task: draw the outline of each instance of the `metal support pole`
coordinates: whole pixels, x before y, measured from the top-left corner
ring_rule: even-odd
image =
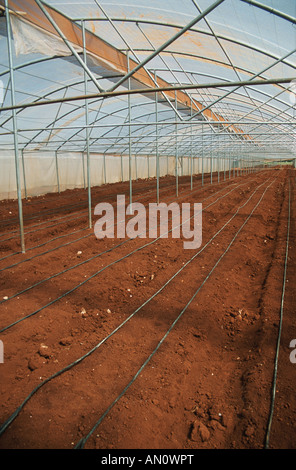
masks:
[[[131,136],[131,125],[130,127],[131,121],[131,95],[128,95],[128,112],[129,132],[129,195],[130,211],[132,208],[132,155]],[[130,70],[130,53],[128,49],[127,54],[127,62],[128,74]],[[131,81],[129,77],[128,79],[128,90],[132,89],[131,88]]]
[[[156,91],[155,96],[155,114],[156,120],[155,118],[156,124],[156,169],[157,193],[157,205],[159,202],[159,161],[158,142],[158,94]],[[157,77],[155,72],[155,84],[157,84]]]
[[[58,193],[60,193],[60,184],[59,177],[58,160],[58,153],[59,152],[55,151],[55,159],[56,173],[57,183]]]
[[[83,179],[84,189],[86,189],[86,185],[85,172],[85,161],[84,152],[82,152],[82,163],[83,175]]]
[[[123,155],[121,152],[121,180],[123,183]]]
[[[135,177],[136,181],[138,180],[138,176],[137,165],[137,155],[135,152],[134,162],[135,160]]]
[[[176,186],[176,197],[178,197],[178,125],[176,120],[175,130],[176,134],[175,138],[176,140],[175,159],[175,168]],[[177,110],[177,102],[176,91],[175,93],[175,106]]]
[[[183,178],[184,172],[184,165],[183,154],[182,152],[181,159],[181,175]]]
[[[224,135],[223,139],[224,147],[223,152],[224,168],[224,182],[226,179],[226,149],[225,142],[226,144],[225,140],[226,140]]]
[[[27,200],[27,195],[26,180],[25,169],[24,152],[22,148],[21,152],[22,158],[22,163],[23,177],[24,185],[25,197]]]
[[[235,177],[235,170],[234,159],[234,155],[233,157],[233,177]]]
[[[107,182],[106,167],[106,152],[104,152],[104,158],[103,156],[104,166],[104,181],[106,185]]]
[[[203,187],[204,183],[204,156],[203,139],[203,124],[201,127],[201,184]]]
[[[220,180],[220,140],[219,143],[218,149],[217,160],[217,181],[219,184]]]
[[[213,167],[213,132],[211,135],[211,150],[210,165],[211,181],[211,185],[213,181],[212,173]]]
[[[91,200],[91,191],[90,168],[90,162],[89,139],[89,134],[90,130],[89,128],[88,105],[88,98],[85,101],[85,109],[86,131],[86,143],[87,165],[87,179],[88,201],[88,224],[90,229],[92,226],[92,221]],[[83,48],[83,53],[84,63],[86,67],[87,61],[86,51],[85,36],[85,24],[82,20],[82,26]],[[84,84],[85,94],[87,94],[87,84],[86,71],[84,66]]]
[[[21,187],[19,165],[19,156],[18,135],[17,122],[16,111],[14,108],[12,111],[13,126],[14,144],[15,162],[16,180],[17,190],[18,208],[20,231],[20,235],[21,249],[22,253],[25,253],[25,242],[24,235],[23,214],[22,206]],[[10,75],[11,97],[11,102],[12,106],[15,106],[15,91],[14,72],[12,54],[11,32],[10,17],[9,9],[8,4],[8,0],[5,0],[5,9],[6,17],[7,35],[8,51],[9,65]]]
[[[190,174],[191,180],[190,178],[191,184],[191,191],[193,188],[193,131],[192,122],[191,125],[191,143],[190,147],[191,155],[190,163],[191,161],[190,170]],[[192,115],[192,100],[191,102],[191,117]]]

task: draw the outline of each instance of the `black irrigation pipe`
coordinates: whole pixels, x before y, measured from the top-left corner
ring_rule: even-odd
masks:
[[[26,253],[35,249],[39,248],[59,239],[67,237],[71,237],[70,236],[89,229],[90,228],[86,227],[81,229],[55,237],[48,241],[44,242],[40,244],[26,249]],[[15,256],[19,254],[22,254],[21,250],[20,252],[17,252],[11,253],[0,259],[0,261],[2,261],[13,256]],[[20,262],[10,266],[4,268],[4,270],[14,266],[27,260],[25,259],[26,260],[21,260]],[[63,244],[58,247],[55,247],[54,250],[67,245],[68,243],[67,244]],[[80,238],[73,241],[69,242],[69,244],[74,242],[80,240]],[[43,254],[50,252],[50,249],[48,252],[44,252]],[[40,254],[35,255],[38,256],[42,254]],[[0,269],[1,272],[3,270],[1,269]]]
[[[289,189],[288,212],[287,232],[286,243],[286,249],[284,267],[283,283],[281,301],[280,314],[280,318],[275,358],[274,365],[274,372],[272,388],[271,401],[270,411],[265,441],[265,449],[269,448],[270,433],[271,429],[272,422],[274,410],[276,390],[276,386],[278,365],[278,361],[280,345],[281,340],[282,324],[283,318],[284,302],[286,282],[287,267],[288,261],[289,243],[290,231],[291,209],[291,191],[290,178],[289,181]]]
[[[87,199],[74,204],[68,204],[46,210],[41,212],[35,213],[31,215],[24,218],[24,220],[29,220],[40,217],[41,216],[49,213],[49,214],[61,211],[62,210],[72,209],[74,207],[78,207],[84,204],[87,206],[88,200],[87,202]],[[14,224],[12,223],[18,224],[18,219],[19,218],[15,217],[14,218],[2,219],[0,222],[0,227],[2,226],[9,225]],[[104,197],[101,198],[104,199],[114,196],[118,193],[110,193],[112,194],[102,196]],[[142,190],[148,189],[151,187],[149,186],[146,187]],[[3,224],[2,222],[7,222],[7,224]],[[46,202],[44,199],[43,203]],[[31,204],[30,202],[30,206],[31,208]]]
[[[39,231],[45,229],[50,228],[56,225],[60,225],[62,223],[66,223],[69,221],[76,220],[80,218],[84,217],[84,215],[79,215],[79,216],[72,219],[66,219],[73,216],[73,212],[72,211],[71,213],[57,218],[55,218],[38,223],[39,224],[32,225],[29,227],[35,227],[49,223],[53,221],[63,220],[63,221],[56,224],[43,227],[39,229],[28,232],[25,232],[25,235]],[[67,209],[71,207],[77,207],[83,204],[87,205],[87,201],[82,201],[81,203],[70,205],[72,206],[61,206],[62,209],[65,208]],[[111,194],[101,198],[101,200],[112,198],[118,194],[119,193],[113,193]],[[14,236],[16,237],[11,237],[4,239],[0,239],[0,242],[6,241],[11,239],[18,238],[18,236]],[[2,234],[5,235],[11,233],[16,233],[19,231],[17,230],[6,232]],[[38,215],[35,215],[30,218],[35,218],[40,217],[45,213],[43,212]],[[146,192],[148,193],[142,194],[140,193],[141,197],[145,197],[145,195],[150,193],[150,191]],[[86,208],[82,208],[74,212],[79,213]],[[86,213],[85,217],[88,214]],[[96,202],[93,203],[96,204]],[[66,220],[64,221],[65,218]]]
[[[84,208],[60,217],[47,220],[31,226],[29,227],[35,227],[49,223],[53,221],[61,220],[72,216],[74,212],[78,213],[81,212]],[[151,186],[143,188],[135,193],[135,195],[139,195],[138,199],[135,202],[149,194],[154,192],[156,188],[151,188]],[[173,189],[175,185],[174,183],[165,185],[161,190],[166,191]],[[67,209],[72,206],[77,207],[82,204],[87,204],[87,201],[83,201],[77,204],[69,206],[59,206],[63,209]],[[118,191],[117,193],[112,193],[101,198],[100,201],[104,199],[108,199],[118,195]],[[1,234],[0,233],[0,237],[12,233],[18,233],[17,228],[16,230],[8,231]],[[43,217],[41,216],[45,213],[43,212],[38,215],[34,214],[31,218]],[[0,242],[5,241],[16,238],[18,237],[11,237],[6,239],[2,239],[0,238]],[[190,182],[186,183],[181,183],[181,187],[188,186]],[[31,231],[24,234],[34,233]],[[99,200],[92,203],[96,204]],[[128,193],[124,195],[128,196]],[[201,184],[197,186],[202,186]],[[1,257],[0,260],[1,262]]]
[[[143,188],[138,188],[136,183],[140,180],[133,180],[134,186],[133,188],[135,192],[142,192],[146,190],[157,190],[153,186],[155,177],[151,177],[149,187],[148,185]],[[29,204],[28,207],[35,206],[39,204],[46,203],[45,195],[37,196],[35,197],[43,197],[42,200],[31,199],[29,203],[25,198],[23,201],[24,204]],[[99,194],[95,194],[96,197],[100,195],[101,192],[104,193],[106,184],[103,184],[99,186],[92,186],[92,191]],[[12,223],[18,224],[18,217],[11,217],[13,218],[1,219],[0,222],[0,229],[3,222],[7,222],[7,225],[14,224]],[[58,202],[59,197],[63,197],[63,191],[59,193],[50,193],[51,195],[50,202]],[[69,205],[64,205],[57,208],[49,209],[41,213],[42,214],[46,213],[49,211],[58,211],[61,209],[66,209],[73,206],[73,204]],[[175,182],[168,182],[165,184],[163,183],[159,189],[166,189],[171,186],[175,186]],[[128,180],[123,182],[119,181],[113,184],[127,185],[126,186],[130,185]],[[201,179],[201,173],[198,173],[192,176],[195,180]],[[85,200],[75,204],[75,205],[79,205],[85,203],[87,206],[87,200]],[[190,178],[190,175],[179,176],[180,179]],[[175,176],[167,175],[159,178],[166,178],[168,177],[173,178]],[[179,184],[183,185],[189,185],[191,181],[182,183]],[[116,195],[118,193],[110,193],[107,197]],[[211,175],[209,174],[204,174],[204,178],[207,178]],[[83,188],[74,188],[74,190],[78,189],[83,190]],[[37,217],[36,214],[32,213],[34,217]],[[23,220],[29,220],[29,217],[28,217]],[[109,185],[114,183],[106,183]],[[54,200],[52,196],[52,195],[54,195]]]
[[[1,333],[5,331],[19,323],[31,317],[65,297],[73,292],[90,280],[92,279],[108,268],[127,258],[137,252],[149,246],[159,240],[163,236],[160,236],[155,239],[137,248],[131,252],[105,266],[98,271],[97,271],[86,279],[63,294],[35,311],[17,320],[11,324],[1,329],[0,332]],[[96,258],[113,250],[132,240],[133,240],[139,237],[129,238],[125,240],[116,246],[94,256],[92,259]],[[239,187],[244,185],[249,182],[245,182],[238,186],[237,186],[230,191],[224,195],[219,197],[217,200],[210,204],[207,208],[214,204],[219,200],[223,198],[230,193]],[[214,195],[219,193],[226,188],[222,188],[222,189],[215,193],[207,197],[204,201],[208,199]],[[79,264],[84,264],[87,260]],[[190,217],[191,220],[194,216],[194,215]],[[172,229],[168,231],[169,234],[172,230]],[[183,225],[183,221],[180,225]]]
[[[76,231],[71,232],[61,236],[55,237],[48,241],[38,245],[29,248],[25,251],[30,251],[34,249],[38,248],[58,239],[73,235],[74,234],[83,230],[88,230],[88,228],[84,228]],[[68,219],[60,223],[49,226],[48,225],[40,229],[28,232],[25,232],[25,234],[32,233],[34,233],[38,231],[47,229],[57,225],[60,225],[69,221],[77,220],[84,217],[84,215],[79,215],[79,216],[72,219]],[[0,261],[4,260],[8,258],[23,253],[21,252],[13,252],[15,253],[11,253],[4,257],[0,258]],[[72,213],[53,220],[60,220],[70,216],[74,214]],[[18,237],[9,237],[11,238],[4,239],[0,239],[0,243],[4,241],[5,241],[17,238]],[[49,221],[46,221],[39,224],[33,225],[31,227],[39,226],[45,224],[49,223]],[[14,266],[16,265],[14,265],[3,268],[6,269]],[[149,192],[142,195],[142,197],[146,196],[150,191]],[[12,232],[5,232],[8,233],[14,233],[18,231],[14,231]],[[26,259],[21,261],[22,262],[27,261]],[[135,201],[137,202],[140,198],[139,198]],[[61,247],[65,246],[66,245],[61,245]],[[42,253],[46,254],[47,252]],[[77,211],[80,212],[82,211]],[[2,270],[1,268],[0,271]]]
[[[25,235],[30,233],[34,233],[38,231],[53,227],[57,225],[60,225],[69,221],[71,221],[79,219],[85,216],[81,215],[80,215],[79,216],[72,219],[68,219],[65,221],[49,226],[48,225],[39,229],[28,232],[25,232]],[[144,194],[143,195],[141,190],[139,197],[135,202],[151,193],[155,191],[152,189],[150,190]],[[2,258],[0,258],[0,262],[1,261],[15,255],[23,253],[21,252],[14,252]],[[54,219],[50,221],[55,220],[53,221],[64,219],[73,215],[73,214],[74,213]],[[0,239],[0,243],[17,238],[18,238],[16,235],[15,237],[11,237],[4,239]],[[32,227],[38,226],[49,223],[49,220],[30,226]],[[29,248],[25,251],[33,250],[31,249],[38,248],[44,245],[43,243],[42,245],[38,245],[34,247]],[[170,186],[174,187],[174,184],[170,185],[166,185],[165,190],[169,190],[173,188],[168,187]],[[56,237],[45,243],[49,243],[59,238],[60,237]],[[5,236],[8,233],[15,233],[18,231],[16,230],[9,232],[5,232]],[[185,183],[181,186],[186,186],[190,184],[191,183]],[[114,193],[110,196],[115,196],[119,193]],[[71,232],[69,235],[76,233],[77,232]],[[103,199],[108,199],[108,195],[107,197]],[[78,211],[76,212],[80,212],[82,211]]]
[[[87,201],[81,201],[80,203],[76,204],[62,206],[58,209],[49,209],[48,211],[44,211],[39,214],[34,214],[30,217],[26,218],[27,221],[33,218],[41,217],[49,211],[56,211],[62,209],[68,209],[72,207],[77,207],[83,204],[87,204]],[[135,192],[135,195],[139,194],[138,198],[135,202],[144,197],[148,194],[155,191],[155,188],[152,189],[150,185]],[[73,215],[71,212],[70,214],[44,221],[34,225],[29,226],[31,227],[35,227],[49,223],[52,221],[62,220]],[[167,191],[172,189],[175,187],[175,183],[171,183],[161,187],[162,191]],[[102,199],[108,199],[118,195],[118,191],[117,193],[112,193],[101,198]],[[10,233],[16,233],[19,231],[18,230],[7,231],[0,235],[0,237]],[[18,238],[18,236],[2,239],[1,237],[0,242],[7,241],[13,239]],[[17,252],[9,255],[0,259],[0,261],[7,258],[7,257],[23,253],[21,252]],[[188,186],[191,182],[180,183],[180,187]],[[25,232],[25,235],[30,233],[34,233],[40,230],[33,230],[35,231]],[[204,179],[210,178],[210,174],[204,175]],[[76,220],[84,216],[79,216],[69,220]],[[44,229],[53,227],[58,224],[53,225],[44,227]],[[79,209],[73,213],[82,212]],[[203,184],[197,185],[203,187]],[[6,224],[11,226],[11,223]],[[0,229],[1,227],[1,220],[0,222]],[[92,203],[95,204],[99,201]],[[8,221],[10,219],[4,219]],[[225,180],[220,183],[227,181]],[[147,189],[149,190],[144,193]],[[68,221],[67,219],[65,223]]]
[[[4,300],[0,301],[0,305],[38,286],[45,282],[46,282],[58,276],[87,263],[92,261],[97,258],[109,252],[114,250],[119,247],[131,240],[132,239],[127,239],[119,244],[111,248],[93,256],[79,263],[53,275],[34,284],[19,292],[14,294],[8,298]],[[236,186],[227,193],[222,196],[223,198],[239,187],[243,186],[248,183],[246,182]],[[204,201],[208,199],[212,196],[228,188],[222,188],[221,190],[207,197]],[[221,197],[215,201],[205,208],[207,208],[216,203]],[[86,238],[85,236],[81,238]],[[182,196],[185,197],[187,196]]]
[[[87,234],[79,238],[60,245],[57,247],[53,247],[53,248],[41,253],[38,253],[30,257],[17,262],[9,266],[0,269],[0,273],[1,272],[19,265],[26,262],[30,261],[40,256],[42,256],[50,253],[53,252],[62,247],[64,247],[89,237],[93,234]],[[84,229],[79,230],[76,232],[72,232],[71,234],[67,234],[59,237],[56,238],[58,239],[63,237],[67,237],[71,235],[80,231],[88,230],[88,228],[84,228]],[[31,248],[34,249],[40,247],[50,242],[44,242],[46,243],[40,245],[37,247]],[[50,241],[54,241],[56,239],[54,239]]]
[[[56,226],[66,222],[76,220],[84,216],[79,216],[72,219],[68,219],[64,222],[56,224],[50,226],[46,226],[41,229],[36,230],[28,232],[25,232],[25,235],[31,233]],[[50,221],[55,220],[53,221],[64,219],[73,215],[72,213],[58,218],[54,218],[49,221],[48,220],[31,226],[32,227],[38,226],[49,223]],[[56,237],[40,245],[37,245],[26,250],[27,251],[37,248],[53,241],[60,238],[63,238],[65,235],[58,237]],[[8,258],[22,253],[21,251],[17,252],[11,253],[1,258],[0,257],[0,261],[4,260]],[[134,202],[137,202],[140,198],[144,197],[148,194],[156,190],[153,188],[144,194],[142,194],[142,189],[140,192],[140,197]],[[174,187],[174,183],[166,185],[162,188],[166,191],[172,189],[170,186]],[[17,236],[11,237],[4,239],[0,239],[0,243],[4,241],[9,241],[13,239],[17,238]],[[117,195],[119,193],[113,193],[103,198],[104,199]],[[2,235],[6,235],[8,233],[17,233],[17,229],[10,232],[6,232]],[[186,183],[181,183],[181,186],[189,186],[190,182]],[[77,232],[74,231],[68,234],[69,236]],[[210,177],[209,173],[208,175],[205,175],[205,178]],[[226,181],[224,178],[224,181],[221,181],[220,184]],[[38,215],[34,215],[34,218],[38,217]],[[202,183],[199,187],[203,187]],[[70,206],[62,206],[67,208]],[[82,212],[78,210],[77,212]],[[60,245],[63,246],[65,245]],[[1,237],[1,233],[0,236]]]
[[[81,206],[85,204],[87,207],[87,199],[78,203],[65,205],[43,211],[36,214],[33,214],[24,218],[24,221],[30,220],[36,218],[41,217],[46,214],[50,213],[49,214],[61,211],[61,210],[65,210]],[[18,217],[4,219],[0,220],[0,227],[9,225],[18,224]],[[134,192],[136,195],[139,194],[141,195],[144,191],[148,190],[148,193],[152,192],[156,190],[156,188],[150,187],[153,185],[150,185],[143,188],[134,188]],[[170,183],[165,185],[160,189],[166,190],[174,187],[176,183]],[[111,193],[108,195],[101,195],[104,196],[100,199],[107,199],[117,195],[118,193]],[[183,186],[188,186],[191,182],[185,182],[183,183],[179,183]],[[71,216],[71,214],[65,215],[60,218]],[[5,233],[14,233],[18,230],[13,230],[13,231]],[[95,186],[91,189],[95,190]],[[3,222],[8,222],[5,224],[1,223]],[[42,222],[42,223],[46,223],[48,221]],[[97,194],[96,197],[100,197]],[[39,201],[44,203],[45,201]],[[41,225],[41,223],[36,225]],[[128,195],[128,189],[127,192]]]
[[[80,363],[86,358],[88,357],[120,329],[141,309],[154,298],[184,269],[195,259],[232,220],[237,215],[238,211],[248,203],[254,195],[265,182],[258,187],[244,204],[238,208],[235,214],[216,233],[207,243],[204,247],[200,250],[177,271],[163,286],[139,307],[123,322],[88,352],[67,366],[46,379],[35,387],[30,394],[26,397],[22,403],[0,427],[0,436],[4,433],[9,426],[19,414],[26,404],[39,389],[47,383]],[[258,202],[229,245],[200,286],[193,296],[189,301],[175,320],[167,332],[163,337],[156,348],[144,363],[130,382],[111,404],[97,422],[85,438],[81,439],[75,448],[79,448],[82,449],[87,440],[117,402],[126,392],[157,351],[177,322],[194,299],[222,258],[226,253],[243,227],[247,222],[261,201],[267,190],[275,180],[268,185]]]
[[[30,202],[23,198],[23,204],[28,204],[28,207],[37,206],[40,204],[45,203],[49,199],[44,199],[48,194],[44,194],[37,196],[28,196],[30,198]],[[50,193],[51,197],[50,198],[50,202],[59,202],[58,199],[63,196],[63,191],[59,192],[61,193],[55,192]],[[9,218],[0,220],[0,228],[2,223],[3,222],[8,222],[8,224],[14,223],[18,224],[18,217],[13,217]],[[48,211],[58,211],[61,209],[66,209],[73,204],[69,205],[65,204],[64,206],[60,206],[55,208],[49,209],[41,213],[45,213]],[[98,186],[92,186],[92,190],[98,191],[99,188],[99,193],[104,191],[104,184]],[[75,205],[83,204],[85,202],[87,205],[87,198],[85,201],[81,201]],[[73,188],[75,191],[76,189],[84,191],[87,188]],[[34,199],[36,197],[42,197],[42,200]],[[35,216],[35,212],[31,215]],[[110,194],[114,195],[115,193]]]
[[[28,261],[32,260],[33,258],[47,254],[60,248],[76,242],[77,241],[81,241],[79,240],[83,239],[93,235],[89,234],[85,236],[69,242],[70,243],[63,244],[50,250],[44,252],[33,256],[29,258],[23,259],[13,264],[0,269],[0,272],[11,268]],[[54,241],[57,239],[72,235],[77,233],[82,230],[88,230],[88,228],[84,228],[86,229],[82,229],[57,237],[56,237],[51,240],[44,243],[28,249],[27,251],[29,251],[33,249],[38,248]],[[178,200],[188,196],[188,197],[198,192],[203,188],[199,186],[195,191],[191,191],[178,197]],[[11,256],[13,256],[17,253],[13,253],[2,259],[6,259]],[[175,200],[176,198],[172,196],[172,198],[168,200]],[[231,184],[233,184],[237,185],[238,184],[233,182],[235,181],[231,181]],[[222,190],[224,189],[226,188],[222,188]]]
[[[48,241],[33,247],[27,249],[26,251],[30,251],[34,249],[38,248],[58,239],[73,235],[83,230],[88,230],[88,228],[83,228],[85,229],[80,229],[61,236],[56,237]],[[21,260],[21,261],[10,266],[8,266],[2,269],[0,269],[0,273],[3,270],[13,267],[21,263],[32,259],[33,258],[29,258],[27,259]],[[14,256],[18,254],[21,254],[21,252],[15,252],[17,253],[12,253],[2,258],[0,258],[0,262],[1,261],[8,258],[9,257]],[[140,201],[138,200],[144,197],[148,194],[154,190],[150,190],[152,191],[149,191],[144,194],[140,194],[140,196],[135,202]],[[70,243],[66,243],[68,244],[61,245],[58,247],[54,248],[54,250],[67,245]],[[87,237],[83,237],[76,240],[69,242],[73,243],[82,239]],[[76,220],[83,217],[82,215],[71,220]],[[51,227],[46,226],[41,229],[41,230],[46,229]],[[48,252],[45,252],[40,255],[46,254],[51,251],[53,250],[49,250]],[[29,233],[35,233],[35,231],[31,231],[33,232],[26,232],[26,234]],[[43,224],[49,222],[47,221],[43,222],[41,223]],[[59,220],[64,217],[60,217],[62,218],[60,218],[54,220]],[[119,193],[114,193],[111,195],[115,195]],[[66,216],[65,217],[68,217],[73,214],[71,214]],[[1,240],[0,238],[0,243],[5,240]],[[35,226],[42,225],[40,224],[35,224],[37,225]],[[91,234],[90,234],[86,236],[91,236]],[[10,238],[6,240],[10,240],[12,238]],[[193,193],[191,192],[192,193],[188,193],[188,195]],[[68,221],[66,219],[65,223]],[[15,238],[17,237],[12,237]]]
[[[137,378],[156,353],[171,331],[182,317],[184,313],[193,301],[220,262],[224,257],[227,253],[239,234],[251,217],[256,209],[259,205],[268,189],[273,183],[275,180],[272,181],[267,187],[257,203],[245,221],[241,226],[231,241],[226,249],[215,264],[199,287],[171,325],[154,350],[149,356],[139,369],[132,379],[126,386],[123,390],[109,406],[97,421],[93,427],[86,436],[79,441],[75,447],[75,449],[84,449],[85,444],[113,407],[127,391]]]
[[[48,219],[44,221],[33,225],[29,225],[28,228],[37,227],[38,227],[45,224],[51,223],[52,221],[56,221],[68,218],[72,216],[73,216],[73,214],[81,212],[84,209],[78,209],[78,210],[57,218],[53,217],[52,219]],[[5,236],[8,234],[13,234],[18,233],[18,229],[14,229],[16,230],[7,231],[3,232],[0,236]],[[4,240],[0,238],[0,242],[4,241]],[[42,217],[42,213],[40,213],[40,217]],[[30,232],[25,232],[25,234],[29,233]],[[16,237],[11,237],[11,239],[15,238]],[[34,218],[39,216],[35,216],[34,214]]]
[[[26,235],[39,232],[43,230],[46,230],[56,226],[65,224],[69,222],[72,222],[76,220],[81,219],[84,217],[87,217],[87,214],[83,215],[76,216],[70,219],[64,220],[62,222],[58,222],[51,225],[47,225],[47,226],[25,232],[23,233]],[[6,239],[1,239],[0,242],[1,243],[5,241],[9,241],[18,238],[18,235],[14,235],[16,236],[5,238]]]

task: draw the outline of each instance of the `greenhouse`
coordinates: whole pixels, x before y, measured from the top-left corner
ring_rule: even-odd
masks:
[[[232,449],[295,448],[296,402],[292,385],[296,377],[295,271],[296,83],[296,2],[292,0],[133,0],[119,3],[112,0],[0,0],[0,270],[1,274],[0,355],[1,384],[0,445],[1,449],[187,449]]]

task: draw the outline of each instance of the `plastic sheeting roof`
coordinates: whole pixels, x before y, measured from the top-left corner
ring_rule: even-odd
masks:
[[[147,154],[156,152],[156,142],[159,153],[171,155],[176,151],[186,153],[193,147],[196,156],[200,151],[202,137],[205,151],[219,147],[232,152],[242,151],[251,154],[258,152],[267,155],[296,154],[295,126],[295,89],[288,83],[250,85],[235,87],[209,87],[157,94],[157,106],[155,93],[120,96],[99,97],[88,100],[89,145],[92,152],[116,154],[127,153],[131,141],[133,154]],[[256,78],[274,80],[296,77],[296,2],[292,0],[225,0],[160,52],[132,77],[130,86],[135,90],[154,86],[223,83],[246,81]],[[127,49],[129,53],[131,69],[144,60],[213,4],[214,0],[132,0],[125,2],[90,0],[41,0],[43,5],[83,60],[82,19],[86,30],[85,43],[87,55],[87,93],[92,94],[111,89],[127,73]],[[13,59],[16,104],[20,106],[42,100],[63,99],[85,94],[85,71],[49,21],[35,0],[9,0],[9,4],[13,38]],[[18,139],[20,150],[83,151],[86,146],[86,129],[85,100],[73,101],[17,109]],[[4,16],[0,18],[0,77],[4,91],[3,108],[11,106],[10,80],[6,20]],[[12,111],[7,109],[0,112],[0,140],[2,149],[14,149]],[[116,90],[127,89],[127,79]]]

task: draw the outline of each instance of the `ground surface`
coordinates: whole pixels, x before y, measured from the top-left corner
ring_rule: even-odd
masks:
[[[275,397],[269,439],[269,448],[295,448],[296,402],[294,391],[296,365],[290,361],[290,343],[296,336],[295,307],[295,169],[289,168],[263,171],[229,178],[229,174],[215,175],[211,185],[208,176],[202,188],[200,176],[194,178],[192,193],[189,177],[179,179],[179,200],[175,194],[174,178],[161,178],[161,201],[203,202],[203,242],[199,250],[183,250],[183,239],[169,239],[98,240],[87,226],[86,191],[76,190],[24,200],[26,253],[21,255],[17,224],[17,205],[15,201],[0,203],[0,273],[1,292],[0,338],[4,345],[4,363],[0,364],[1,382],[0,422],[5,423],[18,408],[18,413],[0,437],[0,448],[74,448],[86,435],[85,448],[110,449],[206,449],[264,448],[271,409],[276,348],[279,331],[286,250],[290,185],[290,233]],[[101,201],[116,202],[116,194],[128,193],[128,183],[103,186],[92,190],[92,206]],[[134,199],[144,203],[155,202],[155,180],[134,182]]]

